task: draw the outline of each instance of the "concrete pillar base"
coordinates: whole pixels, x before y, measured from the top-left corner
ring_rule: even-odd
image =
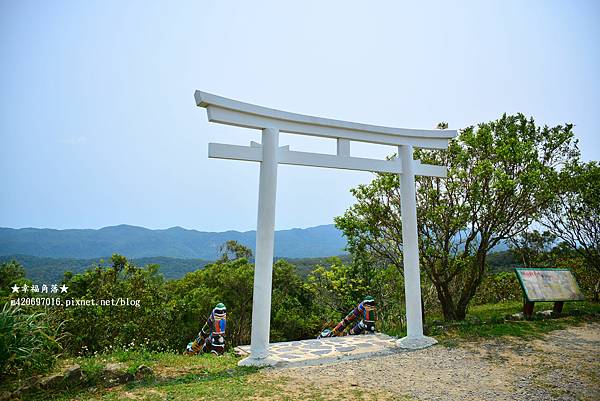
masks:
[[[253,366],[257,367],[268,366],[272,366],[276,365],[279,361],[272,357],[267,355],[267,356],[260,358],[254,357],[251,355],[239,361],[237,365],[240,366]]]
[[[413,350],[426,348],[439,343],[434,338],[425,336],[420,337],[404,337],[396,341],[396,345],[401,348],[405,349],[409,349]]]

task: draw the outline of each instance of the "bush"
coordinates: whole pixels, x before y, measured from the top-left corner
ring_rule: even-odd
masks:
[[[223,302],[227,308],[227,324],[226,335],[228,347],[250,343],[252,314],[254,266],[244,258],[208,265],[202,270],[190,273],[180,280],[176,280],[168,283],[168,291],[174,301],[174,307],[180,314],[181,337],[178,341],[180,347],[195,336],[206,320],[213,307],[219,302]],[[283,260],[278,260],[273,267],[273,284],[271,322],[271,341],[295,340],[315,336],[319,333],[319,322],[315,316],[313,303],[314,299],[313,294],[298,275],[294,266]]]
[[[174,345],[174,340],[179,338],[179,317],[169,302],[169,297],[166,292],[164,278],[159,272],[159,265],[151,265],[141,268],[135,266],[122,256],[113,254],[111,267],[98,266],[82,274],[65,276],[70,298],[96,300],[96,305],[55,308],[55,312],[65,323],[65,329],[69,334],[68,341],[64,342],[65,349],[74,355],[101,352],[119,347],[123,348],[138,345],[157,351],[165,350]],[[102,306],[97,303],[101,300],[128,299],[140,303],[135,306]]]
[[[312,290],[315,298],[314,303],[315,314],[321,323],[321,328],[327,327],[331,328],[335,325],[360,302],[368,295],[373,296],[377,305],[378,329],[395,334],[401,332],[404,326],[404,283],[402,273],[398,268],[392,265],[384,266],[379,266],[372,264],[343,264],[339,258],[331,258],[327,267],[319,266],[308,275],[307,284]]]
[[[69,338],[64,343],[65,350],[74,355],[101,353],[116,349],[137,349],[155,351],[175,350],[182,351],[187,343],[193,339],[205,322],[212,309],[217,303],[222,302],[227,306],[226,348],[250,343],[252,314],[254,266],[244,258],[213,263],[200,270],[189,273],[179,280],[165,281],[156,265],[137,267],[120,255],[113,255],[111,267],[99,266],[81,274],[65,276],[70,296],[75,299],[105,299],[128,298],[140,301],[139,307],[125,306],[96,306],[53,308],[53,315],[64,322]],[[313,290],[298,276],[294,266],[280,259],[273,267],[273,282],[271,332],[271,341],[294,340],[315,337],[320,329],[319,319],[315,313]]]
[[[61,324],[54,328],[49,324],[46,313],[26,314],[19,308],[10,307],[9,303],[5,303],[0,314],[0,377],[7,376],[17,376],[44,372],[53,367],[61,349],[59,342]]]
[[[522,290],[514,272],[502,272],[495,274],[490,274],[485,277],[474,298],[474,304],[480,304],[495,303],[515,300],[519,300],[523,298]]]

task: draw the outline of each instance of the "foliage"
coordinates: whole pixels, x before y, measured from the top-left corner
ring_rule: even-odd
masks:
[[[314,337],[319,331],[323,316],[320,312],[319,304],[315,300],[313,289],[304,283],[297,273],[295,266],[281,259],[274,264],[273,277],[273,288],[271,314],[271,341],[278,341],[297,340]]]
[[[223,302],[227,308],[227,347],[250,343],[254,266],[243,258],[227,262],[219,262],[209,265],[205,269],[188,274],[180,280],[169,282],[167,288],[173,299],[174,307],[181,315],[181,332],[185,334],[179,343],[183,343],[195,336],[214,306],[219,302]],[[273,286],[271,320],[271,337],[273,341],[292,340],[315,336],[319,329],[319,318],[313,314],[313,297],[311,289],[306,286],[298,275],[294,266],[280,259],[273,265]]]
[[[11,287],[16,284],[16,285],[20,286],[24,284],[30,285],[32,281],[30,281],[25,278],[25,270],[21,264],[14,260],[13,260],[0,264],[0,300],[8,296],[12,292]]]
[[[586,163],[573,162],[567,165],[555,182],[555,188],[559,195],[540,221],[542,224],[584,258],[587,268],[595,270],[600,276],[600,166],[597,161]]]
[[[110,267],[100,266],[78,275],[66,274],[64,282],[69,288],[69,299],[94,300],[94,305],[62,307],[55,308],[57,316],[65,322],[65,330],[71,334],[64,348],[72,353],[86,353],[97,352],[114,347],[121,347],[139,344],[154,350],[161,350],[172,344],[174,339],[178,338],[177,327],[178,319],[173,307],[169,304],[163,278],[160,274],[158,265],[149,265],[144,268],[138,268],[121,255],[113,255]],[[120,305],[128,300],[139,306]],[[100,305],[101,300],[107,300],[112,304]]]
[[[61,282],[64,272],[69,271],[75,274],[83,273],[96,266],[110,266],[111,257],[96,258],[90,259],[60,258],[39,257],[26,255],[6,255],[0,257],[0,264],[15,261],[25,268],[25,277],[36,284],[48,284]],[[160,264],[160,270],[166,280],[180,279],[186,274],[215,262],[201,259],[183,259],[168,257],[145,257],[143,258],[130,258],[131,262],[138,266],[144,266],[152,264]],[[283,259],[295,265],[300,276],[304,278],[315,268],[319,265],[325,265],[330,257],[300,258],[286,258],[277,258]],[[345,263],[351,263],[350,255],[344,254],[338,257]]]
[[[515,266],[516,267],[522,266],[519,261],[511,250],[489,253],[486,258],[486,261],[489,267],[489,273],[493,274],[501,272],[512,272]]]
[[[244,258],[211,264],[202,269],[188,274],[179,280],[165,281],[157,265],[138,267],[121,255],[113,255],[110,266],[98,265],[81,274],[65,273],[63,282],[69,288],[68,297],[63,299],[63,306],[51,307],[49,318],[56,323],[64,321],[64,330],[69,336],[62,341],[65,351],[73,355],[98,353],[115,349],[130,349],[137,348],[158,351],[169,349],[182,349],[198,332],[216,303],[224,302],[228,309],[227,342],[228,347],[249,343],[251,330],[252,302],[254,267]],[[273,266],[273,283],[271,337],[273,341],[291,340],[312,337],[318,332],[324,318],[314,303],[314,289],[305,283],[290,263],[280,259]],[[65,305],[65,299],[92,302],[86,306]],[[129,301],[133,305],[100,305],[101,299],[119,303]]]
[[[250,260],[253,256],[252,250],[250,248],[243,245],[234,240],[228,240],[218,249],[221,254],[219,261],[224,262],[237,259],[244,258]]]
[[[458,138],[451,142],[447,151],[420,150],[415,152],[415,157],[426,163],[448,165],[448,179],[417,176],[417,206],[421,267],[435,288],[445,319],[464,319],[469,303],[486,275],[486,256],[496,245],[526,229],[530,223],[555,197],[550,183],[555,179],[558,167],[578,156],[571,125],[552,127],[536,127],[534,120],[519,114],[512,116],[503,115],[500,119],[462,130]],[[402,251],[399,176],[394,174],[379,174],[369,185],[360,185],[351,191],[358,201],[343,215],[335,219],[336,224],[348,238],[348,248],[356,262],[378,259],[383,264],[393,264],[400,269],[402,265]]]
[[[48,371],[54,365],[61,348],[59,344],[61,326],[54,327],[48,323],[46,314],[42,313],[27,314],[17,307],[12,307],[6,302],[0,312],[0,379],[4,376],[16,376]]]
[[[390,330],[394,331],[401,330],[404,325],[404,284],[403,277],[396,266],[392,265],[372,269],[368,269],[356,264],[343,264],[340,258],[330,258],[331,263],[329,267],[319,266],[311,272],[307,279],[308,283],[314,291],[316,304],[324,327],[331,327],[336,324],[362,300],[368,294],[375,298],[378,310],[378,325],[380,329],[386,331]]]
[[[220,262],[208,265],[204,269],[189,273],[179,280],[168,282],[167,291],[171,295],[173,306],[179,316],[180,335],[178,340],[178,344],[184,344],[192,340],[208,317],[211,311],[217,303],[222,302],[227,306],[227,345],[236,345],[249,342],[251,321],[253,278],[253,266],[244,258],[224,263]]]
[[[473,303],[477,305],[486,304],[494,304],[509,301],[521,300],[523,296],[522,291],[515,273],[513,271],[509,272],[502,272],[495,274],[486,275],[473,300]]]
[[[556,240],[556,236],[549,231],[540,232],[536,230],[526,230],[510,239],[510,248],[514,255],[519,258],[523,266],[528,268],[537,267],[548,267],[552,266],[552,262],[547,256],[553,245]]]
[[[277,260],[284,259],[295,266],[298,273],[303,279],[307,278],[310,273],[314,270],[319,267],[328,267],[335,263],[339,261],[344,264],[351,264],[352,262],[351,256],[347,254],[342,254],[342,255],[326,257],[308,258],[276,258]]]

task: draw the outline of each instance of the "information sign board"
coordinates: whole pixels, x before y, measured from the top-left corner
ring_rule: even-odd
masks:
[[[517,268],[515,270],[521,286],[529,302],[562,301],[578,301],[585,299],[571,271],[567,269],[545,268]]]

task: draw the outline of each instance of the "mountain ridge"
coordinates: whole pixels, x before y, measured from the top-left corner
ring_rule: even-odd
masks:
[[[210,232],[187,229],[177,226],[164,229],[150,229],[143,227],[124,224],[93,229],[10,228],[0,226],[0,255],[22,254],[42,257],[65,258],[79,258],[86,259],[104,257],[116,252],[132,258],[155,257],[163,256],[177,258],[215,260],[219,255],[219,247],[228,240],[235,240],[255,251],[255,230],[241,231]],[[315,227],[280,230],[275,231],[275,257],[320,257],[343,254],[346,242],[341,232],[332,225],[321,225]]]

